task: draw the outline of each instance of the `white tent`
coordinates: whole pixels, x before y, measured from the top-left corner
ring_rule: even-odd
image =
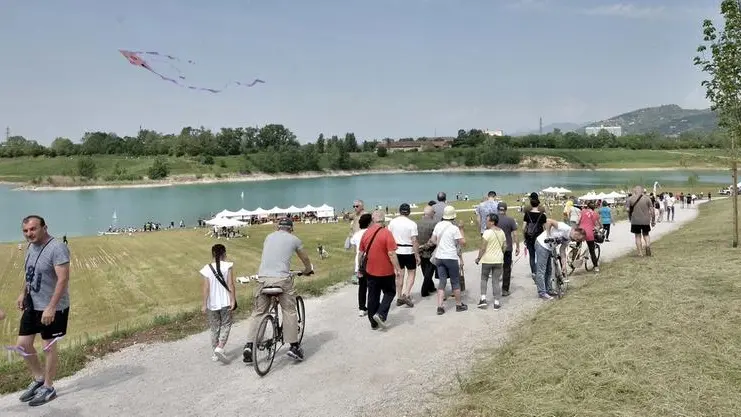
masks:
[[[274,207],[268,210],[269,214],[284,214],[288,213],[286,209],[281,208],[277,206],[274,206]]]
[[[594,201],[599,199],[598,195],[596,194],[592,191],[585,195],[579,197],[579,200],[590,201]]]
[[[317,210],[317,208],[308,204],[300,209],[302,213],[311,212],[316,212]]]
[[[217,217],[208,221],[204,222],[209,225],[220,227],[238,227],[245,226],[247,223],[234,219],[225,217]]]
[[[542,190],[541,189],[541,193],[556,193],[556,187],[549,187]]]
[[[302,210],[299,208],[293,205],[291,205],[291,206],[286,209],[285,209],[287,213],[291,214],[302,213]]]
[[[237,215],[241,217],[247,216],[251,216],[252,214],[252,212],[243,208],[236,212]]]
[[[224,209],[226,210],[224,210],[220,212],[215,215],[215,218],[230,217],[238,216],[237,215],[237,213]]]
[[[335,212],[334,208],[326,204],[323,204],[323,205],[317,208],[316,207],[317,217],[321,218],[334,217],[335,213]]]
[[[254,215],[263,217],[268,215],[269,214],[270,214],[268,210],[263,209],[260,207],[259,207],[250,213],[253,213],[250,215]]]

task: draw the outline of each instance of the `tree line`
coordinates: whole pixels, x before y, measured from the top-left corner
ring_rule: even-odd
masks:
[[[344,137],[332,136],[327,138],[322,134],[312,143],[301,144],[294,133],[281,124],[269,124],[262,127],[223,128],[216,132],[203,128],[185,127],[177,134],[164,134],[143,128],[136,136],[119,136],[114,133],[100,132],[87,132],[78,143],[66,138],[57,138],[48,147],[20,136],[13,136],[0,144],[0,158],[27,157],[78,157],[76,175],[87,178],[95,178],[99,175],[94,156],[117,155],[135,157],[156,157],[147,174],[152,180],[169,176],[168,157],[186,157],[195,158],[204,165],[215,165],[214,157],[243,155],[243,159],[238,171],[244,174],[253,172],[276,173],[295,173],[326,170],[362,170],[371,168],[379,158],[388,157],[390,153],[385,145],[392,139],[358,141],[354,133],[346,133]],[[655,134],[615,136],[605,131],[593,136],[572,132],[563,133],[558,130],[542,135],[509,136],[493,137],[478,129],[462,130],[450,142],[449,148],[437,149],[420,146],[422,152],[405,152],[404,163],[423,169],[440,168],[444,165],[473,166],[495,166],[505,164],[518,164],[522,159],[520,149],[529,148],[572,149],[597,148],[665,149],[723,148],[727,146],[727,138],[719,132],[705,134],[687,133],[674,137],[663,137]],[[125,168],[118,163],[113,171],[103,177],[107,180],[134,180],[141,179],[127,173]],[[401,138],[398,142],[427,142],[438,138]]]

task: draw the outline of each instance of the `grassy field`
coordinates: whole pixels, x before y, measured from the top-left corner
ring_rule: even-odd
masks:
[[[723,168],[726,164],[724,159],[720,158],[724,153],[718,150],[688,150],[666,151],[614,149],[591,149],[569,150],[545,149],[521,149],[523,155],[557,156],[562,158],[575,167],[588,168],[618,169],[623,168]],[[128,175],[144,177],[153,162],[152,157],[95,156],[97,181],[84,181],[76,177],[78,157],[48,157],[0,159],[0,181],[19,182],[33,182],[37,184],[64,185],[81,185],[104,182],[101,178],[112,175],[117,165],[125,170]],[[353,154],[355,158],[371,158],[372,169],[413,169],[417,170],[436,169],[452,166],[460,166],[460,161],[448,160],[445,152],[394,152],[383,158],[378,157],[373,154]],[[199,158],[171,157],[167,158],[171,171],[170,176],[216,177],[236,174],[245,167],[245,160],[241,155],[240,156],[215,157],[213,166],[201,164]]]
[[[741,416],[738,394],[741,383],[741,312],[738,305],[741,288],[739,249],[730,248],[729,216],[732,201],[722,200],[701,206],[698,220],[654,244],[652,258],[627,257],[604,266],[599,278],[582,283],[563,300],[538,310],[504,346],[489,353],[474,368],[474,374],[463,380],[462,387],[448,416]]]

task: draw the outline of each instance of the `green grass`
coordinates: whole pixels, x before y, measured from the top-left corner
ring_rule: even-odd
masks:
[[[732,416],[741,415],[738,393],[741,382],[741,312],[738,305],[741,283],[738,272],[741,267],[739,249],[730,248],[731,200],[722,200],[701,206],[698,219],[652,245],[654,257],[648,258],[627,257],[604,266],[599,277],[578,283],[567,298],[540,309],[502,347],[489,352],[474,367],[473,374],[463,380],[461,392],[456,394],[453,405],[446,414],[452,416]]]
[[[610,149],[520,149],[524,156],[550,156],[562,158],[571,165],[578,168],[627,169],[656,168],[724,168],[727,164],[723,156],[726,152],[719,150],[679,150],[673,151]],[[80,185],[105,183],[103,178],[113,174],[116,164],[124,169],[129,176],[145,177],[154,157],[93,156],[97,167],[96,174],[99,178],[93,181],[86,181],[76,177],[78,157],[50,157],[0,159],[0,180],[12,182],[32,182],[36,184],[63,185]],[[352,154],[353,158],[369,159],[372,169],[380,170],[391,169],[424,170],[463,166],[463,158],[444,151],[427,152],[392,152],[382,158],[372,153]],[[213,166],[201,164],[199,158],[167,157],[171,177],[211,178],[238,174],[245,166],[245,159],[241,156],[215,157]],[[319,165],[326,167],[325,157]]]
[[[522,149],[523,155],[557,156],[578,167],[589,168],[615,169],[668,168],[682,169],[687,168],[724,168],[728,166],[724,160],[718,157],[724,155],[724,151],[715,149],[699,150],[692,149],[671,151],[661,150],[597,149],[547,149],[536,148],[532,149]]]

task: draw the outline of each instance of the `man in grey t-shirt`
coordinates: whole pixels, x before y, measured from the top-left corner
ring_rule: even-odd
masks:
[[[299,324],[297,314],[296,296],[290,272],[291,259],[295,252],[304,265],[304,276],[312,273],[312,265],[300,239],[293,235],[293,221],[287,218],[278,221],[278,230],[268,235],[264,240],[261,261],[258,274],[260,284],[256,290],[256,297],[253,311],[250,319],[251,323],[250,338],[243,350],[243,362],[248,363],[252,362],[253,341],[257,333],[259,325],[269,311],[272,297],[261,293],[264,288],[271,287],[282,289],[282,293],[277,295],[282,311],[282,322],[284,341],[291,346],[286,355],[300,362],[305,357],[299,344],[298,335]]]
[[[70,303],[68,289],[70,256],[67,245],[49,235],[45,221],[41,216],[31,215],[22,220],[22,231],[29,244],[25,259],[25,279],[22,291],[17,301],[18,308],[23,310],[16,349],[22,354],[34,379],[19,399],[24,402],[28,402],[32,406],[41,405],[56,398],[56,392],[53,386],[53,379],[57,372],[58,355],[56,341],[66,334]],[[43,370],[33,343],[37,334],[41,334],[46,354],[46,363]]]
[[[446,193],[440,191],[437,195],[437,202],[433,206],[434,216],[433,218],[435,222],[440,222],[442,219],[444,210],[447,205],[446,198]]]

